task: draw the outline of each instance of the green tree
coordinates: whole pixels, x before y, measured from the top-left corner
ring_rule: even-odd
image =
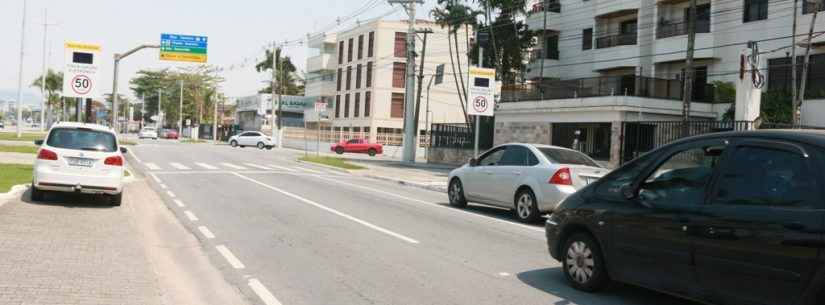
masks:
[[[454,81],[456,85],[457,95],[465,117],[465,122],[469,122],[467,116],[465,107],[467,98],[463,95],[466,89],[462,75],[463,75],[460,50],[458,39],[458,31],[464,26],[466,36],[470,26],[477,27],[476,17],[481,13],[472,9],[468,6],[456,0],[438,0],[439,6],[434,8],[430,13],[437,23],[443,28],[448,28],[448,45],[452,70],[458,73],[452,73]],[[453,45],[449,42],[452,37]],[[467,46],[468,51],[470,46]]]
[[[225,80],[216,74],[216,68],[208,65],[203,65],[185,68],[174,72],[168,69],[160,70],[141,70],[130,82],[132,92],[137,98],[144,97],[146,112],[142,113],[143,119],[151,121],[151,117],[158,114],[158,104],[160,100],[162,110],[165,114],[164,126],[176,126],[179,121],[181,92],[183,90],[183,118],[188,119],[197,124],[203,121],[205,117],[212,117],[213,102],[211,97],[218,92],[218,85]]]
[[[273,54],[280,58],[276,73],[280,86],[284,86],[282,92],[280,88],[275,88],[287,95],[294,95],[303,96],[305,92],[305,81],[301,74],[298,73],[295,65],[291,61],[291,57],[283,55],[282,50],[283,49],[277,48],[274,53],[270,50],[266,50],[265,58],[262,62],[257,63],[255,67],[256,71],[260,73],[265,72],[269,72],[269,75],[273,75],[271,71],[273,66],[274,60]],[[271,81],[267,86],[259,91],[259,93],[272,93]]]
[[[63,72],[56,72],[48,68],[45,79],[45,86],[44,88],[42,76],[37,78],[31,83],[31,87],[39,88],[45,91],[47,95],[47,99],[46,108],[47,118],[51,117],[54,107],[56,107],[60,104],[63,81]]]
[[[761,117],[763,122],[778,123],[792,123],[792,111],[791,96],[790,92],[784,91],[767,91],[762,94],[761,107]]]

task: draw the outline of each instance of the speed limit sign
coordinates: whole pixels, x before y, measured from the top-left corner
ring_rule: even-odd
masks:
[[[99,44],[94,44],[75,42],[65,42],[65,61],[62,94],[66,97],[93,98],[98,97],[97,90],[97,73],[99,69],[100,54],[101,48]]]
[[[478,96],[474,98],[473,105],[472,105],[474,109],[473,110],[477,113],[484,113],[487,111],[488,105],[489,104],[486,96]]]
[[[494,98],[495,84],[495,69],[488,69],[472,67],[470,70],[469,95],[472,98],[468,100],[469,104],[467,108],[469,115],[484,116],[494,116],[495,102]]]
[[[74,93],[81,95],[86,95],[91,91],[92,87],[92,80],[88,76],[84,75],[76,75],[71,82],[72,89]]]

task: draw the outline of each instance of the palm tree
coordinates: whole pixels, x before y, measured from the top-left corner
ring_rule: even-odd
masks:
[[[431,14],[437,23],[443,27],[448,27],[448,41],[452,35],[455,51],[455,60],[453,54],[453,46],[448,42],[452,71],[458,71],[458,73],[452,73],[455,81],[460,103],[465,117],[465,122],[470,123],[465,108],[467,97],[463,95],[466,91],[466,89],[463,78],[459,79],[458,75],[463,75],[462,66],[460,58],[458,40],[458,31],[462,26],[475,25],[475,19],[480,14],[469,7],[454,0],[439,0],[438,3],[443,7],[437,7],[432,10]]]
[[[51,118],[51,111],[52,107],[57,105],[60,101],[61,94],[58,93],[62,92],[63,80],[63,72],[56,72],[51,69],[48,69],[45,79],[45,89],[42,83],[44,78],[39,77],[34,80],[30,86],[40,88],[47,93],[47,98],[46,107],[43,111],[47,116],[47,123]]]

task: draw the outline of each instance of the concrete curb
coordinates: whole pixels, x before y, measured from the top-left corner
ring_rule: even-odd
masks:
[[[300,160],[296,160],[297,163],[308,164],[321,167],[328,169],[333,170],[344,173],[350,174],[354,174],[353,171],[336,167],[322,164],[313,162],[304,161]]]
[[[383,176],[368,174],[362,176],[374,179],[392,182],[402,185],[414,187],[433,191],[440,192],[447,192],[447,186],[439,186],[421,183],[407,181],[402,179]]]
[[[19,184],[21,185],[16,185],[12,186],[9,192],[4,193],[0,193],[0,206],[2,206],[7,202],[12,199],[16,198],[23,193],[29,188],[30,184]]]

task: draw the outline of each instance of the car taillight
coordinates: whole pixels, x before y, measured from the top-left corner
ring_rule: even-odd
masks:
[[[105,165],[118,166],[122,166],[123,164],[123,160],[121,156],[113,156],[105,159],[104,162]]]
[[[44,160],[58,160],[58,156],[55,152],[45,149],[40,149],[40,150],[38,154],[37,159]]]
[[[551,184],[562,185],[572,185],[572,179],[571,175],[570,170],[569,168],[563,167],[556,171],[556,173],[552,176],[548,182]]]

